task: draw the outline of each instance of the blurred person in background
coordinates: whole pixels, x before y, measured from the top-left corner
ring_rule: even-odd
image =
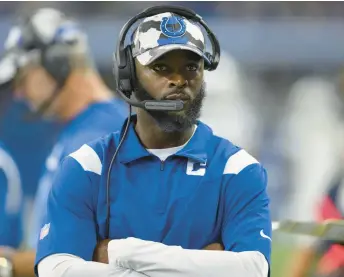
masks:
[[[328,241],[321,241],[312,248],[304,252],[303,260],[305,265],[310,264],[311,261],[317,261],[316,270],[316,277],[340,277],[344,276],[344,242]],[[344,177],[342,173],[334,180],[321,201],[317,212],[319,221],[330,220],[344,220]],[[302,276],[300,273],[296,276]]]
[[[318,240],[311,245],[300,249],[295,257],[292,261],[293,262],[289,277],[306,277],[310,276],[321,277],[340,277],[344,276],[344,242]],[[344,178],[343,174],[341,174],[336,176],[336,177],[329,188],[324,195],[317,210],[317,218],[319,222],[327,220],[344,220]]]
[[[16,163],[6,147],[0,141],[0,245],[11,248],[18,248],[22,241],[22,197],[23,199],[20,174]],[[1,275],[1,269],[0,271],[0,277]]]
[[[289,209],[287,216],[288,217],[298,221],[314,221],[314,215],[317,205],[328,188],[332,179],[340,169],[341,154],[339,150],[341,148],[341,114],[342,104],[338,94],[335,82],[324,77],[317,77],[306,77],[299,80],[292,86],[286,108],[286,116],[282,123],[285,127],[285,137],[284,150],[288,155],[292,163],[291,180],[292,192]]]
[[[292,195],[287,216],[293,220],[302,221],[322,221],[328,219],[343,219],[344,211],[344,187],[342,169],[343,157],[343,122],[341,118],[343,106],[343,102],[338,93],[338,88],[333,80],[329,80],[324,77],[307,77],[297,81],[292,88],[287,109],[288,115],[286,122],[287,151],[292,161]],[[308,237],[295,237],[297,252],[293,257],[290,268],[285,276],[292,277],[321,276],[321,277],[340,276],[339,267],[344,265],[344,252],[342,246]],[[316,267],[316,275],[311,275],[315,265]],[[319,257],[321,258],[320,263],[316,265]]]
[[[20,22],[10,30],[5,46],[6,54],[0,65],[1,80],[14,83],[15,96],[26,101],[32,110],[34,116],[38,116],[64,123],[64,127],[45,164],[39,183],[33,211],[33,223],[30,228],[29,250],[22,251],[0,247],[0,255],[6,258],[8,266],[3,272],[7,270],[7,276],[34,276],[33,268],[35,256],[35,247],[40,234],[41,221],[45,214],[47,197],[49,193],[56,169],[63,158],[87,142],[115,131],[119,129],[126,115],[126,105],[118,99],[114,98],[113,94],[105,85],[97,71],[90,53],[86,35],[80,28],[77,23],[56,9],[40,9]]]
[[[53,146],[57,138],[63,124],[56,121],[46,120],[40,117],[34,118],[28,117],[30,110],[25,101],[19,101],[13,97],[13,90],[11,83],[8,89],[1,86],[0,99],[0,120],[0,137],[2,142],[11,154],[17,165],[20,173],[23,198],[23,212],[22,216],[23,220],[23,248],[28,240],[28,227],[30,223],[34,200],[38,184],[38,178],[40,177],[43,165]],[[8,31],[8,25],[6,31],[2,40],[4,42]]]

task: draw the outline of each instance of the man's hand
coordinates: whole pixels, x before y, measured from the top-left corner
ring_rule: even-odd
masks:
[[[108,264],[109,263],[108,256],[108,244],[110,240],[111,239],[107,239],[99,242],[96,246],[93,254],[93,258],[92,260],[96,262]],[[219,243],[213,243],[202,249],[204,250],[223,251],[224,249],[224,247]]]
[[[2,257],[6,258],[11,259],[14,254],[15,254],[16,250],[13,248],[6,246],[0,246],[0,257]]]
[[[96,262],[108,264],[109,263],[108,258],[108,244],[110,240],[111,239],[107,239],[99,242],[96,246],[93,254],[93,258],[92,260]]]
[[[36,256],[35,251],[31,250],[24,251],[5,246],[0,246],[0,257],[3,257],[8,259],[12,262],[13,270],[13,276],[15,277],[22,276],[31,277],[35,277],[35,274],[33,268],[34,268],[35,254]]]
[[[204,248],[203,250],[209,250],[222,251],[224,250],[224,246],[223,248],[222,244],[218,243],[213,243],[209,245]]]

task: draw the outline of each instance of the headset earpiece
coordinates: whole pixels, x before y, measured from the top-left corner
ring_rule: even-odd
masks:
[[[131,47],[129,44],[124,50],[126,62],[124,67],[119,67],[117,63],[117,60],[115,60],[115,65],[118,68],[114,70],[115,73],[117,78],[116,82],[118,85],[118,87],[129,99],[135,86],[135,79],[133,79],[133,78],[135,74],[135,65],[132,56]]]
[[[64,84],[69,76],[72,69],[71,66],[70,47],[69,45],[60,44],[56,44],[45,48],[42,52],[42,65],[51,76],[55,79],[58,84]]]

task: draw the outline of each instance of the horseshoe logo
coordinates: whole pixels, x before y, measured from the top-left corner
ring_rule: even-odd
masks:
[[[165,36],[173,38],[177,38],[182,36],[185,34],[186,30],[186,25],[182,18],[177,17],[173,16],[174,17],[163,17],[160,27],[161,31]],[[179,26],[179,28],[176,28],[174,27]]]

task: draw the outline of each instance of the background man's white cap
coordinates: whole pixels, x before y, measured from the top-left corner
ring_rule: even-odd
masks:
[[[5,53],[4,54],[0,61],[0,85],[10,82],[15,77],[17,70],[26,65],[31,61],[35,60],[40,61],[40,51],[43,45],[50,45],[62,42],[67,43],[82,37],[86,39],[86,36],[80,29],[75,22],[66,17],[66,15],[56,9],[48,8],[43,8],[36,11],[31,18],[32,27],[34,28],[36,37],[27,31],[27,25],[21,26],[13,26],[10,30],[4,44]]]

